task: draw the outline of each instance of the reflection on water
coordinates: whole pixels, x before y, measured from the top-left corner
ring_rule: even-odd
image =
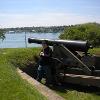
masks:
[[[37,47],[41,45],[37,44],[33,44],[35,43],[30,44],[27,42],[28,40],[29,37],[39,38],[48,39],[58,39],[58,38],[60,34],[61,33],[26,33],[26,35],[23,31],[23,33],[17,33],[5,34],[6,37],[4,41],[0,40],[0,48],[22,48],[27,46],[28,47]],[[25,44],[25,34],[26,36],[26,42],[28,43]]]

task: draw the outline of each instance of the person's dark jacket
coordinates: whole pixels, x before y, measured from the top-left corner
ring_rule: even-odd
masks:
[[[44,53],[44,54],[44,56],[41,56],[40,55],[39,63],[41,66],[48,65],[52,64],[51,63],[52,51],[53,50],[49,47],[46,48],[40,51]],[[45,56],[45,55],[49,55],[47,56]]]

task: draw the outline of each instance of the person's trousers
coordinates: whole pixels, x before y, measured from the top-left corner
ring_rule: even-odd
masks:
[[[52,77],[51,76],[51,69],[49,65],[42,66],[40,64],[37,71],[37,79],[40,83],[45,73],[46,77],[46,82],[47,84],[51,84]]]

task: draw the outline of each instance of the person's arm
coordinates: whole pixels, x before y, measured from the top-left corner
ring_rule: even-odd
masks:
[[[49,53],[47,54],[43,52],[41,52],[40,55],[41,56],[49,57],[51,55]]]
[[[46,52],[41,52],[40,54],[41,56],[50,57],[52,55],[52,51],[50,47]]]
[[[39,54],[39,56],[44,56],[44,55],[43,48]]]
[[[50,57],[50,54],[44,54],[44,56],[49,57]]]
[[[49,57],[52,55],[52,49],[50,47],[46,53],[44,53],[44,56]]]

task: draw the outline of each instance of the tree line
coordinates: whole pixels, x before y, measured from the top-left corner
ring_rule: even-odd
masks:
[[[90,42],[94,47],[98,47],[99,46],[100,48],[100,24],[96,23],[85,23],[87,24],[83,24],[73,25],[65,28],[63,33],[61,34],[59,38],[63,39],[74,40],[86,40]]]
[[[5,34],[3,33],[5,33],[4,29],[0,29],[0,39],[4,40],[3,39],[5,38]]]
[[[36,27],[32,26],[34,27],[24,27],[10,28],[5,28],[6,32],[12,31],[17,32],[27,32],[40,33],[55,33],[62,32],[66,26],[57,26],[43,27]]]

